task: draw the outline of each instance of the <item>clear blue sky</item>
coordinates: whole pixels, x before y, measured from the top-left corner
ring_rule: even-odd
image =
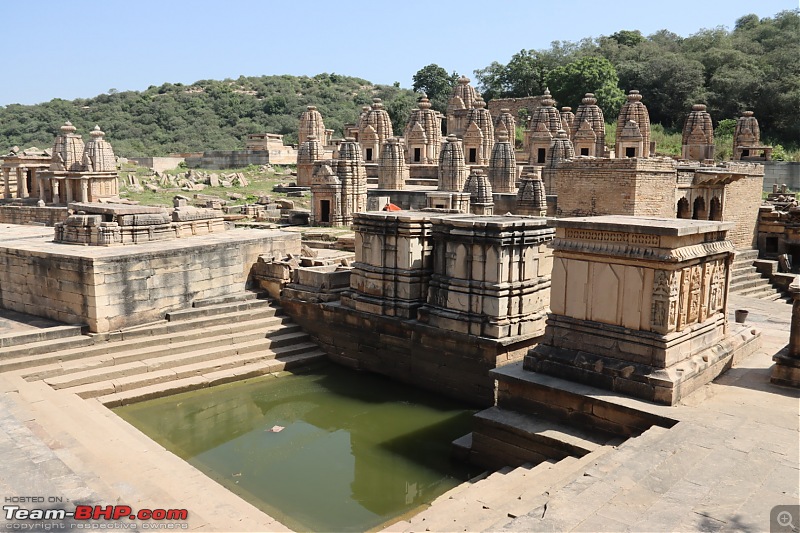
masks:
[[[0,77],[0,106],[12,103],[32,104],[56,98],[92,97],[110,90],[142,90],[165,82],[190,84],[198,80],[285,74],[313,76],[324,71],[355,76],[379,83],[411,87],[413,73],[430,62],[472,77],[472,72],[495,61],[506,63],[518,50],[547,48],[552,40],[571,41],[613,33],[621,29],[638,30],[647,35],[664,28],[685,37],[703,28],[722,26],[732,28],[736,19],[752,12],[763,18],[798,6],[798,0],[721,1],[679,0],[633,2],[498,0],[394,0],[326,0],[191,0],[28,0],[3,4],[2,19],[6,67]]]

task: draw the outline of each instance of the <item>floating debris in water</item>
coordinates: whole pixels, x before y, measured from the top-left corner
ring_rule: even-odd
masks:
[[[285,427],[278,425],[276,425],[271,428],[264,431],[267,431],[275,433],[279,432],[285,429]]]

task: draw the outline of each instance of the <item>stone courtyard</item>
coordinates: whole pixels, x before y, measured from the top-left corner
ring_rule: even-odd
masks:
[[[735,308],[749,308],[749,323],[762,331],[763,348],[715,382],[704,386],[673,407],[646,407],[678,422],[670,430],[656,425],[640,437],[599,447],[582,458],[546,462],[534,468],[503,469],[483,480],[462,486],[441,497],[419,515],[388,526],[388,531],[690,531],[768,531],[772,507],[798,503],[798,390],[769,384],[770,356],[787,344],[791,308],[783,303],[733,297]],[[95,399],[84,400],[65,390],[54,390],[41,380],[24,380],[18,371],[0,374],[3,433],[0,444],[5,459],[0,484],[6,495],[64,495],[73,503],[104,504],[118,502],[140,507],[188,508],[190,529],[209,531],[286,531],[285,527],[226,490],[125,423]],[[49,324],[29,324],[3,312],[2,330],[42,334]],[[585,391],[625,405],[632,401],[618,395],[589,390]],[[167,477],[156,474],[165,471],[173,473]]]
[[[794,210],[785,215],[762,207],[763,162],[771,157],[752,111],[737,120],[733,162],[715,163],[711,117],[701,103],[688,110],[680,159],[656,157],[644,95],[632,90],[619,113],[616,146],[605,146],[605,120],[593,94],[587,92],[578,109],[557,108],[549,91],[535,99],[520,151],[514,149],[515,116],[504,106],[495,117],[467,78],[460,77],[443,115],[422,94],[400,137],[379,98],[336,140],[313,104],[300,116],[296,185],[310,189],[312,225],[351,229],[346,251],[317,248],[325,232],[232,228],[216,205],[199,208],[176,196],[172,210],[120,202],[111,147],[98,126],[86,145],[69,122],[62,127],[51,152],[13,150],[5,160],[2,215],[47,226],[0,224],[0,414],[1,487],[7,495],[67,497],[61,506],[119,504],[188,510],[187,528],[208,531],[286,531],[287,527],[226,489],[116,416],[109,408],[258,377],[277,377],[324,360],[379,374],[477,407],[472,431],[453,442],[453,455],[486,471],[438,498],[428,507],[383,523],[386,531],[785,531],[775,524],[775,506],[788,505],[799,524],[800,299],[790,306],[772,289],[766,300],[736,293],[747,273],[794,245]],[[257,149],[279,142],[266,134],[249,140]],[[754,262],[768,242],[775,253]]]

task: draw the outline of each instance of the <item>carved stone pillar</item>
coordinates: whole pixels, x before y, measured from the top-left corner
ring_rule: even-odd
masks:
[[[791,320],[789,345],[773,356],[774,365],[771,372],[771,382],[776,384],[800,388],[800,276],[798,275],[788,289],[793,299],[792,315]]]
[[[793,299],[792,317],[791,322],[789,348],[789,354],[794,357],[800,357],[800,277],[796,277],[794,281],[789,288],[790,293]]]
[[[30,192],[33,193],[35,190],[38,195],[39,199],[44,200],[43,193],[43,188],[40,183],[36,167],[30,169],[31,181],[31,188]]]
[[[64,181],[65,191],[66,201],[67,205],[73,201],[73,192],[72,187],[68,179],[65,178]]]
[[[19,167],[17,170],[17,187],[18,189],[17,194],[18,198],[25,198],[29,197],[29,193],[27,185],[27,167]]]
[[[82,179],[80,181],[81,192],[80,201],[84,203],[88,202],[89,201],[88,196],[88,180]]]
[[[10,168],[5,167],[3,168],[4,188],[4,198],[9,199],[11,198],[10,187]]]
[[[54,204],[60,204],[60,200],[59,187],[60,181],[54,178],[51,178],[51,182],[52,192],[53,197],[52,200]]]

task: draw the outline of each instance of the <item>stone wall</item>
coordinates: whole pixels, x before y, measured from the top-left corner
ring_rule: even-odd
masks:
[[[0,223],[27,225],[37,225],[54,226],[56,223],[65,221],[67,217],[67,211],[66,207],[45,207],[23,206],[0,206]]]
[[[128,158],[137,165],[149,168],[154,171],[161,173],[167,170],[171,170],[177,168],[179,164],[186,159],[183,157],[140,157],[136,158]]]
[[[240,229],[218,234],[115,248],[86,247],[53,243],[51,236],[0,242],[0,307],[64,322],[87,324],[92,332],[107,332],[160,319],[168,312],[189,306],[194,300],[223,296],[245,290],[252,266],[260,254],[300,254],[300,235],[274,231],[256,231]]]
[[[559,164],[555,181],[555,190],[558,197],[557,213],[559,217],[612,215],[675,217],[676,163],[670,159],[599,159],[579,157]]]
[[[201,157],[192,156],[185,159],[187,167],[192,168],[217,169],[243,168],[252,165],[283,164],[297,164],[297,151],[291,147],[286,146],[284,150],[257,151],[253,150],[223,151],[205,151]]]
[[[532,114],[533,110],[541,105],[541,95],[521,98],[509,98],[493,99],[488,102],[487,105],[492,117],[497,118],[500,114],[502,109],[508,108],[515,119],[518,125],[522,125],[519,116],[519,110],[524,108],[528,110],[528,115]]]
[[[792,191],[796,191],[800,190],[800,162],[770,161],[763,162],[765,172],[764,177],[763,190],[771,192],[773,184],[781,185],[786,184]]]
[[[407,384],[436,392],[477,406],[488,407],[494,404],[494,377],[488,374],[491,369],[522,359],[529,348],[534,345],[538,337],[513,337],[509,339],[490,339],[444,330],[417,322],[382,316],[346,308],[337,303],[313,303],[298,299],[283,297],[280,302],[283,308],[327,353],[334,362],[353,368],[375,372]]]
[[[391,202],[405,210],[420,210],[427,207],[427,190],[406,190],[367,189],[368,198],[379,197],[389,197]],[[493,193],[494,207],[494,213],[501,215],[508,213],[516,214],[516,193]],[[554,195],[547,196],[548,212],[548,216],[555,216],[555,212],[558,198]]]
[[[405,210],[420,210],[427,207],[427,202],[426,191],[422,190],[406,190],[368,189],[367,194],[368,198],[377,197],[389,197],[391,202]]]
[[[726,221],[735,222],[735,227],[728,232],[728,237],[734,244],[737,249],[748,249],[756,247],[757,240],[758,211],[762,202],[761,198],[763,186],[762,182],[763,176],[748,176],[725,185],[722,220]]]

